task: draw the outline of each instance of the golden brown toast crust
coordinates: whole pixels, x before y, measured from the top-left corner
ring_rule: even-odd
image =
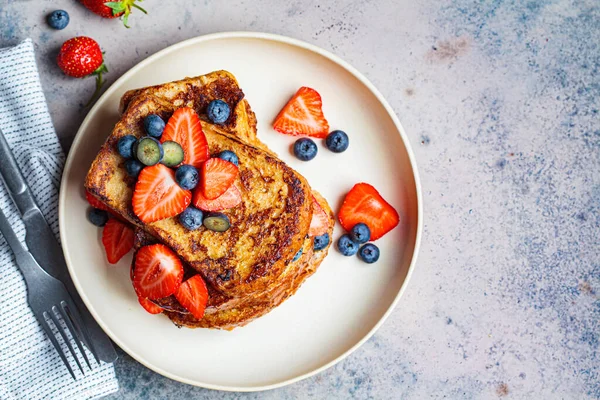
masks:
[[[304,243],[302,256],[296,261],[290,261],[288,265],[277,281],[265,292],[236,299],[231,299],[220,305],[215,305],[212,298],[214,291],[211,286],[207,285],[209,292],[209,303],[204,317],[200,320],[196,319],[183,308],[173,295],[155,302],[166,309],[165,313],[176,325],[192,328],[216,328],[228,330],[245,325],[259,317],[265,315],[295,293],[306,279],[315,272],[327,254],[331,243],[324,249],[320,251],[313,251],[313,238],[307,238]],[[329,224],[328,233],[332,238],[334,223],[334,215],[326,201],[318,192],[312,191],[315,197],[329,217]],[[138,228],[134,246],[136,250],[145,245],[156,243],[156,240]],[[186,266],[186,279],[193,275],[190,268]]]
[[[167,120],[175,108],[170,104],[148,95],[135,97],[101,149],[88,174],[85,185],[86,189],[131,223],[141,227],[174,250],[220,292],[231,297],[265,289],[284,269],[286,260],[291,258],[301,246],[307,233],[312,213],[310,188],[304,178],[280,160],[259,149],[248,145],[230,136],[218,133],[213,124],[201,122],[212,154],[228,149],[234,151],[240,160],[239,180],[235,183],[242,193],[243,201],[239,206],[226,212],[233,227],[223,234],[203,229],[189,233],[174,217],[145,225],[133,214],[131,202],[135,181],[126,175],[123,165],[124,161],[116,152],[116,144],[119,138],[127,134],[143,137],[143,118],[154,112]]]

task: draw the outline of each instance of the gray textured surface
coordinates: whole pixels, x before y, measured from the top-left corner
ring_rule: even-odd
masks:
[[[79,107],[92,90],[93,80],[72,80],[61,75],[52,58],[63,40],[80,33],[96,38],[106,52],[110,82],[148,55],[180,40],[207,33],[230,30],[256,30],[289,35],[329,49],[358,68],[379,87],[399,115],[416,153],[424,189],[425,229],[418,267],[402,301],[383,328],[368,342],[346,360],[322,374],[286,388],[259,394],[225,394],[186,386],[158,376],[123,354],[116,367],[122,389],[110,399],[165,398],[380,398],[384,399],[457,398],[600,398],[600,127],[598,113],[600,106],[600,12],[597,0],[511,1],[494,0],[410,1],[377,0],[316,2],[234,1],[145,1],[150,16],[132,15],[130,31],[115,21],[105,21],[90,14],[74,1],[8,3],[2,0],[0,45],[12,44],[30,35],[36,44],[42,80],[58,132],[67,148],[85,114]],[[55,33],[44,25],[43,14],[59,6],[71,12],[71,26]]]

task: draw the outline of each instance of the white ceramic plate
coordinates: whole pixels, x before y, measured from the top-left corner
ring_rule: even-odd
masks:
[[[60,197],[60,227],[62,243],[69,269],[79,293],[100,325],[121,348],[150,369],[181,382],[213,389],[244,391],[264,390],[290,384],[330,367],[364,343],[384,321],[399,300],[414,265],[421,234],[422,209],[416,165],[405,133],[389,105],[367,79],[338,57],[307,43],[275,35],[252,33],[220,33],[184,41],[157,53],[135,66],[112,85],[92,109],[80,128],[70,151],[63,176]],[[84,177],[92,160],[119,117],[117,109],[120,97],[126,90],[203,74],[225,68],[236,76],[258,118],[259,137],[293,167],[306,177],[311,185],[325,196],[336,212],[344,195],[356,182],[372,183],[401,214],[401,225],[376,243],[382,250],[378,264],[368,265],[353,257],[342,257],[334,247],[315,275],[307,280],[294,296],[265,316],[244,327],[232,331],[177,329],[166,317],[149,315],[139,306],[129,279],[130,255],[115,266],[107,264],[101,242],[101,231],[86,221],[87,204],[83,195]],[[350,136],[350,148],[342,154],[334,154],[320,144],[318,156],[310,162],[297,161],[289,150],[295,138],[276,133],[271,127],[272,119],[300,86],[312,86],[322,95],[325,114],[332,128],[345,130]],[[344,230],[337,224],[334,235],[335,241]]]

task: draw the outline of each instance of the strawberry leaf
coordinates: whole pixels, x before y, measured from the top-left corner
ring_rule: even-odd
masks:
[[[107,2],[103,4],[113,10],[113,15],[115,15],[125,11],[127,7],[123,2]]]

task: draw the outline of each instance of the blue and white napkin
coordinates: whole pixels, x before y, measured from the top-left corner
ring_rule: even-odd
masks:
[[[4,240],[0,237],[0,400],[25,399],[90,399],[100,397],[119,390],[113,366],[109,364],[96,365],[93,371],[87,370],[85,377],[74,367],[78,380],[73,380],[56,351],[28,307],[24,280],[15,264],[13,254]],[[28,39],[15,47],[0,49],[0,127],[5,135],[19,166],[52,230],[58,237],[58,197],[61,174],[65,158],[54,130],[39,79],[32,41]],[[11,201],[5,187],[0,182],[0,206],[10,221],[17,235],[24,244],[25,231],[17,209]]]

